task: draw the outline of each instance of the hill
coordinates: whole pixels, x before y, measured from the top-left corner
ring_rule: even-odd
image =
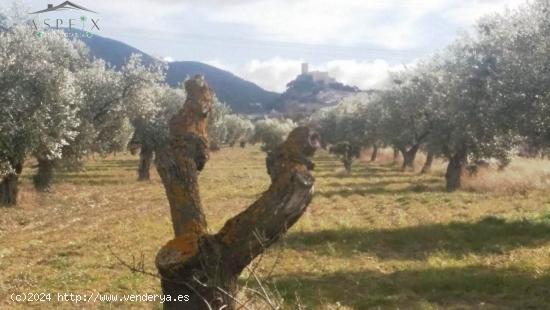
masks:
[[[327,81],[323,80],[317,80],[311,75],[305,74],[301,74],[294,80],[287,84],[287,89],[279,98],[276,105],[277,109],[289,116],[295,119],[299,119],[311,114],[323,108],[327,107],[334,106],[341,102],[344,98],[361,92],[357,87],[353,87],[342,84],[331,78]]]
[[[168,63],[168,67],[166,79],[167,83],[172,86],[177,86],[188,76],[193,76],[197,74],[204,75],[220,100],[228,104],[235,112],[242,113],[261,113],[278,97],[277,93],[267,91],[255,84],[238,77],[230,72],[200,62],[188,61]],[[146,64],[153,62],[155,58],[132,46],[116,40],[95,35],[90,38],[82,36],[81,40],[87,45],[92,56],[103,59],[118,69],[125,64],[131,54],[136,53],[143,55],[143,59]]]

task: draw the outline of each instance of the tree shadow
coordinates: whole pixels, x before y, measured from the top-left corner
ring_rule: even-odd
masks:
[[[67,184],[89,186],[97,186],[118,185],[126,183],[129,181],[127,178],[117,175],[101,174],[64,174],[60,173],[55,177],[53,182],[57,184]]]
[[[402,184],[402,182],[392,181],[380,181],[382,182],[371,183],[364,186],[354,186],[350,188],[345,188],[329,190],[321,189],[315,192],[314,196],[321,196],[326,198],[330,198],[334,196],[348,197],[354,195],[366,196],[367,195],[391,195],[413,193],[425,193],[429,192],[433,193],[446,192],[445,187],[441,184],[433,182],[416,182],[416,184],[399,188],[388,188],[385,186]]]
[[[508,222],[494,217],[489,217],[475,223],[455,222],[448,224],[437,224],[394,229],[374,230],[348,229],[332,230],[326,230],[314,232],[294,232],[289,234],[284,243],[286,247],[290,247],[299,251],[313,251],[317,254],[324,255],[335,255],[344,257],[358,253],[366,253],[384,259],[425,259],[435,252],[445,252],[458,258],[472,253],[481,254],[499,254],[520,247],[536,247],[546,243],[550,240],[550,218],[546,217],[541,220],[530,221],[525,220]]]
[[[139,162],[139,160],[129,159],[127,160],[100,160],[95,162],[91,162],[87,163],[85,167],[85,171],[103,171],[113,169],[126,169],[137,170]]]
[[[291,306],[298,295],[301,303],[311,309],[317,309],[328,303],[334,304],[338,303],[356,309],[369,309],[373,308],[394,309],[442,308],[467,309],[483,307],[485,309],[546,309],[550,302],[550,279],[548,275],[540,277],[533,274],[512,269],[497,269],[480,266],[469,267],[433,268],[401,271],[387,274],[372,270],[357,272],[339,272],[328,274],[313,274],[301,273],[272,278],[273,285]]]

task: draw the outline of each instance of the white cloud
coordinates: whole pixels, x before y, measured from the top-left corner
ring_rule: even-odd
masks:
[[[322,66],[322,69],[328,71],[330,75],[340,82],[345,84],[359,87],[361,89],[383,88],[389,81],[389,71],[396,71],[405,69],[403,65],[390,66],[385,60],[376,60],[372,62],[352,60],[335,60],[327,63]]]
[[[311,0],[293,1],[265,1],[245,2],[213,11],[208,15],[211,19],[220,22],[248,25],[257,30],[259,36],[277,41],[284,41],[315,44],[326,43],[345,45],[354,45],[358,43],[370,43],[389,48],[397,48],[410,47],[417,44],[418,38],[414,32],[416,24],[426,15],[443,8],[446,1],[431,0],[417,1],[393,1],[331,0],[325,1]]]
[[[514,8],[527,1],[525,0],[398,0],[375,1],[355,0],[268,0],[250,1],[242,0],[234,2],[227,1],[225,5],[219,6],[219,0],[204,0],[200,5],[203,9],[206,17],[214,21],[248,26],[255,30],[258,37],[268,40],[297,43],[345,45],[370,44],[389,49],[411,49],[429,44],[431,39],[426,33],[434,30],[443,32],[447,30],[455,31],[451,26],[432,21],[436,16],[461,27],[469,27],[477,19],[485,14],[502,10],[507,7]]]
[[[276,57],[265,61],[253,60],[243,65],[237,66],[232,66],[224,64],[218,60],[208,61],[209,64],[232,72],[240,77],[255,83],[268,90],[279,92],[283,92],[286,88],[286,84],[295,78],[300,73],[302,60],[292,59],[287,59]],[[371,62],[354,60],[335,60],[317,65],[310,65],[310,70],[315,71],[328,71],[330,75],[340,82],[345,84],[359,87],[361,89],[367,89],[384,87],[389,80],[388,71],[402,70],[405,66],[399,65],[392,66],[383,60],[376,60]]]

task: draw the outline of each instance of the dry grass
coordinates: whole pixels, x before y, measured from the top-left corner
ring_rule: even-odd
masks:
[[[305,309],[507,309],[545,309],[550,303],[550,198],[547,187],[526,186],[524,192],[492,190],[504,188],[503,177],[543,184],[548,181],[548,162],[522,161],[513,164],[507,172],[484,171],[476,179],[467,180],[468,187],[479,181],[475,191],[445,193],[439,162],[432,174],[403,173],[388,162],[356,163],[350,175],[340,175],[341,163],[322,152],[316,159],[316,194],[308,211],[283,241],[271,248],[259,264],[258,273],[270,288],[288,309],[296,309],[300,303]],[[159,303],[76,304],[55,302],[36,304],[15,304],[8,300],[12,292],[134,293],[160,293],[158,280],[141,274],[133,274],[119,263],[111,251],[127,260],[143,255],[146,269],[154,272],[154,256],[159,247],[171,237],[171,228],[166,200],[158,176],[154,172],[152,182],[138,183],[135,179],[136,158],[127,156],[88,161],[85,173],[60,173],[52,193],[40,195],[31,189],[30,170],[26,170],[23,180],[20,207],[0,210],[0,308],[130,308],[159,308]],[[211,230],[216,231],[229,218],[254,201],[270,182],[264,170],[264,155],[256,148],[226,149],[213,155],[200,179],[202,195]],[[254,308],[261,309],[263,303],[256,301]]]
[[[545,160],[535,159],[521,159],[513,161],[505,170],[500,171],[495,167],[481,169],[475,176],[465,177],[464,188],[472,191],[489,192],[512,193],[527,194],[532,190],[550,190],[550,162]]]

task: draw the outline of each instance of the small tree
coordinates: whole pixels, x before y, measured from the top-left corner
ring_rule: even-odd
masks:
[[[225,125],[227,134],[226,137],[226,141],[229,145],[231,147],[235,146],[238,142],[248,141],[253,133],[254,127],[252,122],[246,118],[238,115],[231,114],[226,116],[225,121]]]
[[[344,165],[346,172],[349,174],[351,171],[353,160],[354,158],[358,158],[360,155],[360,149],[353,145],[348,142],[342,142],[330,147],[329,152],[336,155],[340,156],[341,160]]]
[[[377,107],[372,110],[381,110],[379,129],[387,144],[391,145],[400,151],[403,157],[402,170],[414,170],[414,164],[416,156],[422,145],[427,139],[431,132],[433,127],[432,117],[433,110],[430,99],[433,93],[433,70],[428,64],[420,64],[413,71],[401,73],[394,73],[393,79],[394,83],[392,87],[380,94],[372,105]]]
[[[320,115],[315,115],[312,122],[318,129],[324,143],[334,145],[328,150],[332,153],[341,156],[342,161],[347,172],[350,172],[354,158],[359,158],[362,148],[368,145],[369,141],[367,137],[367,121],[365,117],[366,114],[365,109],[369,98],[361,96],[353,96],[346,99],[335,107],[321,112]]]

